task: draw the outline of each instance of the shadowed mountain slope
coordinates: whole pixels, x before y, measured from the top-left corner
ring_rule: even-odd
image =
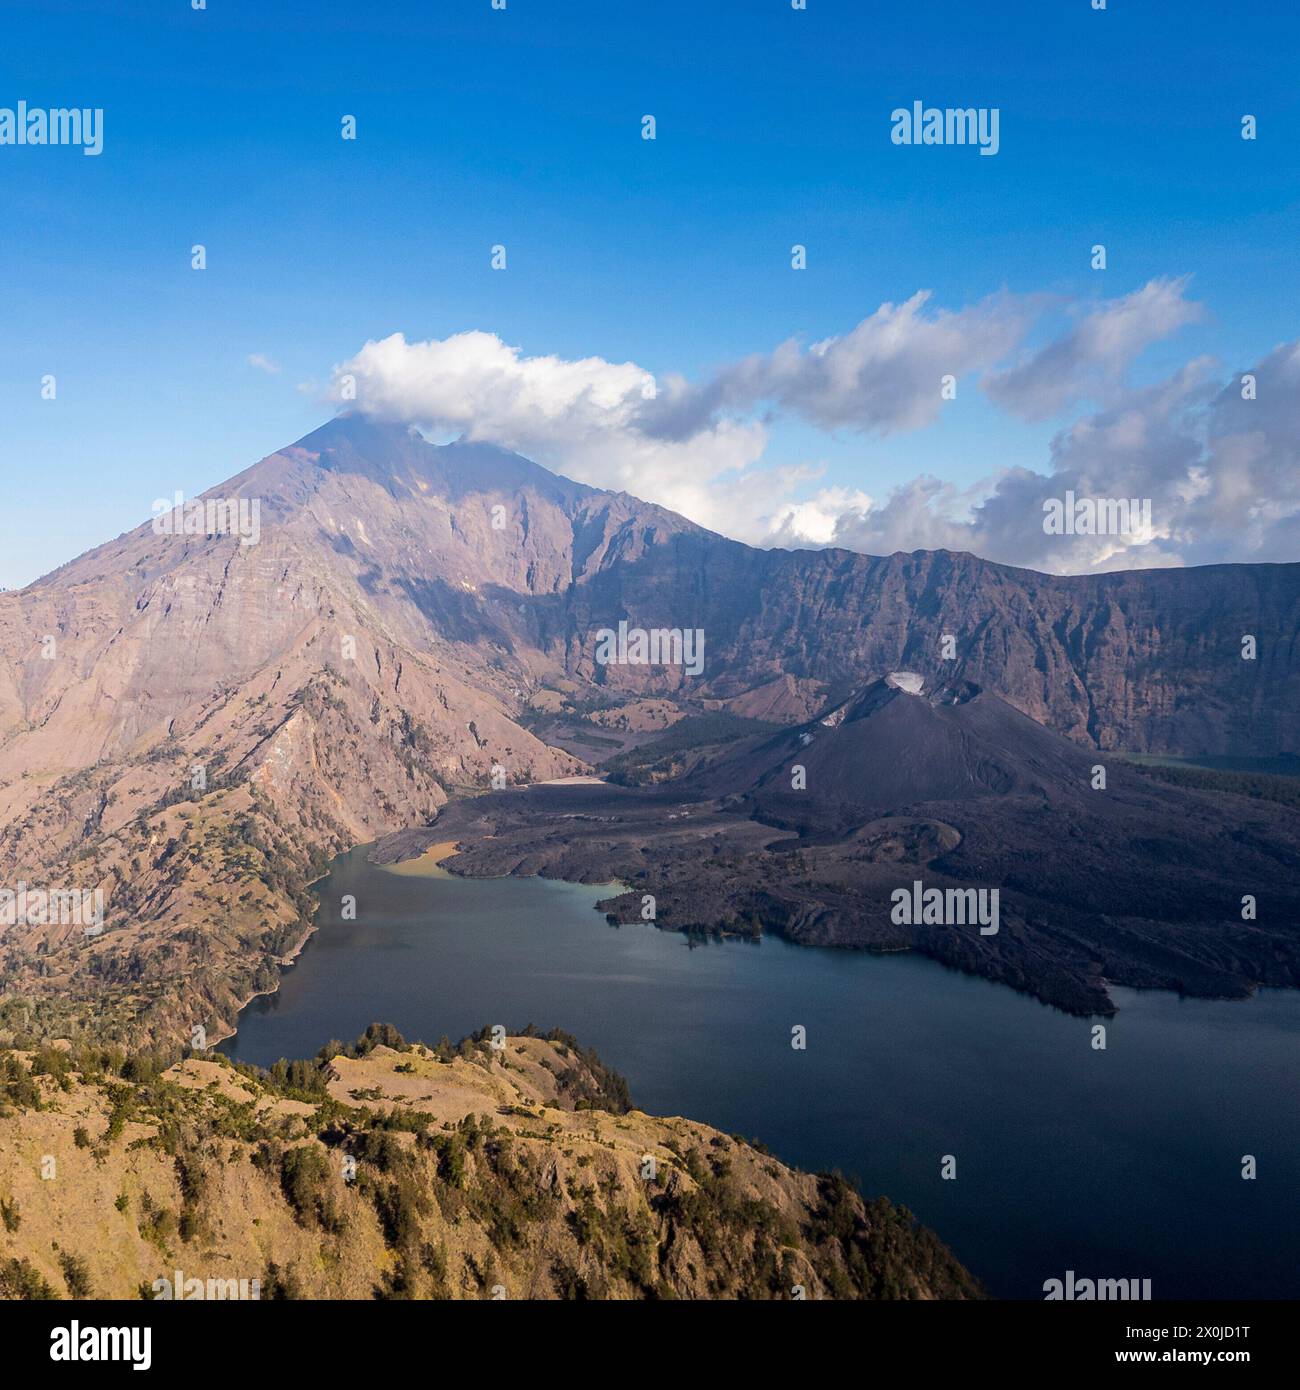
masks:
[[[1061,800],[1078,796],[1096,756],[1046,729],[1002,700],[966,684],[957,695],[943,691],[934,697],[910,693],[880,680],[871,684],[821,718],[736,747],[682,784],[726,796],[743,788],[760,805],[780,804],[793,797],[815,802],[823,812],[894,808],[935,800],[964,800],[997,795],[1033,795]],[[806,796],[791,789],[792,768],[801,767]]]

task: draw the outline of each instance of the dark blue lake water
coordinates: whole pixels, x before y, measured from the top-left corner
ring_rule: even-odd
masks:
[[[404,876],[370,865],[362,848],[342,857],[322,884],[319,929],[275,996],[253,1001],[223,1051],[256,1064],[312,1055],[330,1038],[352,1039],[374,1020],[390,1021],[411,1039],[459,1038],[485,1024],[560,1026],[627,1076],[636,1105],[652,1113],[683,1114],[763,1141],[783,1159],[809,1169],[837,1168],[913,1209],[997,1295],[1041,1298],[1043,1282],[1072,1268],[1080,1278],[1151,1278],[1154,1297],[1300,1297],[1300,1108],[1296,1082],[1300,1043],[1300,993],[1267,992],[1248,1002],[1212,1002],[1118,989],[1105,1052],[1091,1047],[1091,1024],[913,955],[882,956],[793,946],[779,939],[700,945],[650,926],[610,927],[592,905],[608,890],[534,879],[473,880]],[[358,921],[339,920],[344,894],[356,896]],[[1257,1180],[1240,1176],[1244,1154],[1257,1157]],[[956,1156],[957,1179],[940,1179],[941,1159]],[[807,1050],[790,1048],[795,1024],[807,1028]]]

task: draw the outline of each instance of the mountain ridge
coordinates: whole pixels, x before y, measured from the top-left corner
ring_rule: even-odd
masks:
[[[594,660],[594,629],[625,616],[633,624],[701,628],[709,645],[709,668],[696,693],[730,699],[782,676],[817,683],[826,692],[902,665],[934,679],[970,678],[1042,721],[1096,747],[1155,753],[1269,754],[1300,750],[1300,736],[1284,712],[1300,708],[1300,564],[1221,565],[1063,577],[994,564],[964,552],[918,551],[871,557],[844,550],[755,550],[630,496],[576,484],[515,454],[483,444],[431,445],[406,428],[344,415],[202,495],[257,493],[268,507],[267,528],[285,530],[296,560],[325,548],[338,553],[331,574],[382,603],[394,637],[420,646],[445,636],[506,647],[526,676],[541,669],[622,693],[671,694],[685,685],[675,672],[599,667]],[[207,546],[152,547],[148,522],[6,597],[36,607],[82,582],[110,580],[121,567],[147,581],[208,551],[232,558],[235,540],[217,537]],[[1249,634],[1260,647],[1255,661],[1241,660],[1241,642]],[[389,509],[382,515],[368,489],[383,493]],[[491,506],[503,508],[501,531],[493,531]],[[944,636],[953,638],[953,659],[940,655]],[[351,522],[333,514],[346,506],[356,515]]]

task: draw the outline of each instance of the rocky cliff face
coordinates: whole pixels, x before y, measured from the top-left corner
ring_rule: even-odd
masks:
[[[1060,579],[943,552],[887,556],[751,550],[629,496],[579,486],[506,452],[474,444],[433,447],[407,430],[339,418],[212,491],[260,506],[258,543],[228,534],[159,534],[147,523],[16,593],[0,594],[0,882],[103,890],[109,911],[101,935],[58,924],[0,926],[0,986],[30,990],[51,1010],[99,1010],[103,1026],[226,1030],[243,999],[274,984],[277,966],[307,931],[308,883],[331,852],[431,818],[452,792],[570,775],[583,763],[530,733],[524,711],[556,690],[581,703],[659,695],[703,709],[720,703],[792,722],[894,668],[953,683],[968,678],[1083,745],[1144,751],[1272,753],[1300,748],[1300,565],[1237,566]],[[619,623],[704,631],[705,670],[597,663],[596,632]],[[1257,660],[1241,660],[1243,635],[1257,640]]]
[[[902,667],[943,682],[968,679],[1002,696],[1035,718],[1092,747],[1140,752],[1271,754],[1300,748],[1295,715],[1300,708],[1300,565],[1228,566],[1060,578],[996,565],[967,554],[928,551],[874,558],[834,550],[814,552],[757,551],[702,533],[666,537],[665,556],[602,572],[569,599],[572,631],[627,616],[641,626],[699,627],[706,633],[706,693],[733,698],[784,675],[822,686],[803,710],[808,718],[825,696]],[[675,678],[606,667],[606,681],[635,689],[671,689]],[[585,649],[576,669],[593,679],[602,677]],[[1242,659],[1242,638],[1256,638],[1257,659]]]

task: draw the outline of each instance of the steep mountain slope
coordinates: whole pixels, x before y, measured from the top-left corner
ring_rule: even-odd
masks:
[[[0,595],[0,633],[6,672],[0,687],[0,778],[37,767],[65,770],[127,753],[139,743],[187,727],[229,703],[230,692],[281,661],[312,672],[353,659],[380,693],[400,691],[402,708],[417,706],[437,676],[481,690],[495,706],[516,700],[534,671],[556,669],[538,652],[552,643],[536,630],[537,614],[515,600],[561,593],[593,564],[635,561],[658,534],[691,528],[684,521],[627,499],[580,488],[514,456],[478,446],[432,447],[406,432],[345,418],[242,473],[212,494],[260,503],[260,538],[248,546],[232,535],[158,535],[149,523],[78,559],[18,594]],[[474,741],[461,735],[456,746],[478,764]],[[494,529],[492,507],[503,507],[502,530]],[[45,636],[54,638],[53,655],[42,661]],[[355,658],[343,656],[343,638],[354,640]]]
[[[658,1119],[630,1108],[616,1080],[568,1038],[508,1037],[499,1051],[480,1039],[431,1049],[373,1027],[357,1046],[268,1075],[196,1055],[164,1069],[102,1049],[0,1053],[0,1297],[240,1297],[275,1298],[796,1298],[979,1298],[978,1284],[935,1236],[883,1199],[865,1202],[840,1179],[794,1171],[745,1141],[683,1118]]]

